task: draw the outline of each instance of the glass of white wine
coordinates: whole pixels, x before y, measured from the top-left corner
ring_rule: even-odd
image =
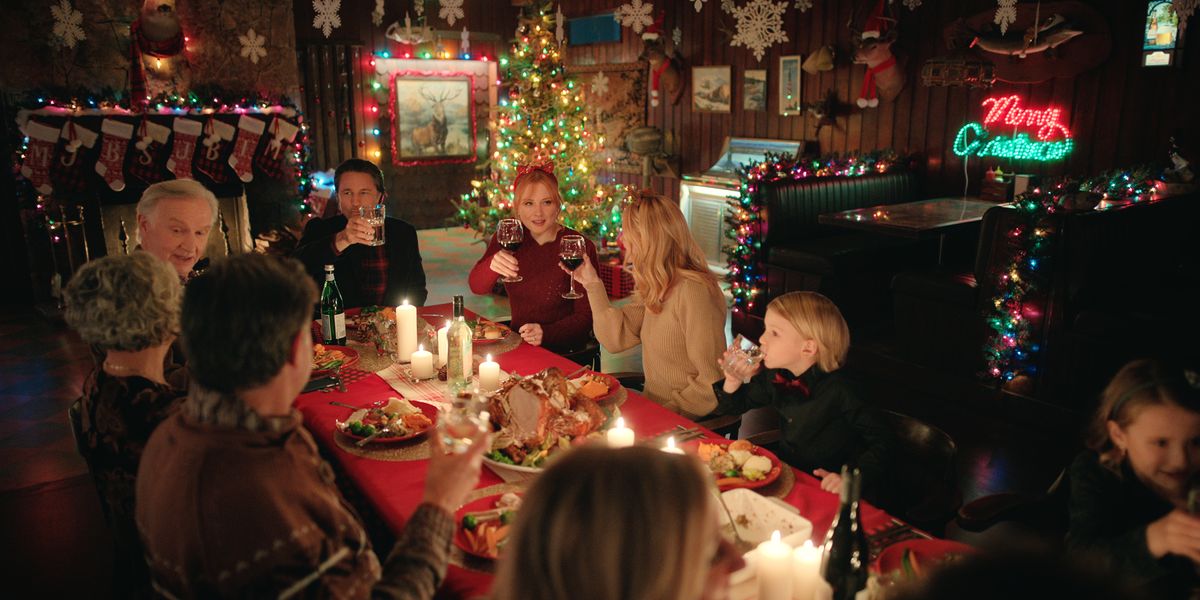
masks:
[[[486,397],[475,388],[452,395],[450,407],[439,416],[438,431],[444,446],[452,452],[461,454],[468,450],[482,428],[489,427],[490,415],[485,409],[487,404]]]

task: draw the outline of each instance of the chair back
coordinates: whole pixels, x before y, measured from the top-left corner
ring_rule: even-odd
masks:
[[[957,447],[953,439],[941,429],[908,415],[885,410],[883,412],[895,439],[891,475],[892,487],[887,508],[898,516],[935,534],[940,534],[946,524],[955,514],[961,502],[961,495],[957,484],[955,464]]]
[[[68,407],[68,418],[71,429],[72,436],[77,452],[87,460],[87,454],[84,449],[82,423],[82,398],[78,398]]]

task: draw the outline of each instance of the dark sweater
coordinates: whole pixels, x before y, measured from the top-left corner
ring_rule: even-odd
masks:
[[[361,286],[364,255],[374,249],[360,244],[351,244],[339,256],[334,249],[334,237],[345,228],[348,220],[343,214],[327,219],[314,219],[308,223],[293,256],[301,260],[320,291],[324,283],[324,264],[335,265],[335,277],[346,308],[376,305],[374,299],[366,297]],[[427,297],[426,281],[415,228],[406,222],[388,217],[385,222],[385,254],[387,261],[387,281],[382,305],[399,305],[403,299],[416,306],[423,306]]]
[[[724,414],[740,414],[754,408],[771,406],[780,413],[783,438],[778,447],[780,459],[795,467],[810,472],[818,468],[838,473],[843,464],[859,467],[863,476],[863,496],[876,504],[880,503],[882,492],[887,489],[887,467],[893,436],[879,411],[862,400],[841,372],[825,373],[814,367],[800,376],[810,393],[806,394],[801,389],[778,386],[772,382],[778,372],[786,379],[792,379],[787,370],[763,369],[733,394],[723,391],[723,378],[712,385],[718,401],[716,413]]]
[[[1169,555],[1157,560],[1149,551],[1146,538],[1147,526],[1172,511],[1173,505],[1142,484],[1126,462],[1122,464],[1119,474],[1101,465],[1095,452],[1089,450],[1078,455],[1070,468],[1070,526],[1067,540],[1070,550],[1089,554],[1088,559],[1104,561],[1106,567],[1142,586],[1156,598],[1186,598],[1194,587],[1200,584],[1196,566],[1185,557]]]

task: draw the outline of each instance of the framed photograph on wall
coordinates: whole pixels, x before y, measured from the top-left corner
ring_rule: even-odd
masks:
[[[801,75],[802,55],[788,55],[779,57],[780,74],[779,79],[779,114],[785,116],[801,114],[802,110],[802,98]]]
[[[730,113],[732,102],[732,89],[731,66],[718,66],[692,67],[692,110],[698,112]]]
[[[393,126],[392,144],[393,162],[399,165],[435,163],[470,163],[476,160],[476,143],[472,92],[473,88],[473,76],[468,73],[439,73],[406,71],[394,73],[391,79],[390,109]]]
[[[767,70],[763,69],[744,70],[743,93],[743,109],[746,111],[765,111],[767,108]]]
[[[1168,0],[1149,0],[1147,10],[1143,40],[1143,54],[1142,65],[1147,67],[1162,66],[1172,66],[1176,61],[1177,50],[1181,46],[1182,25],[1172,2]]]

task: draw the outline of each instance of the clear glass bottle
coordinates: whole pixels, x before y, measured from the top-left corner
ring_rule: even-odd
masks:
[[[320,299],[320,308],[323,343],[330,345],[346,345],[346,328],[344,306],[344,301],[335,279],[333,265],[325,265],[325,280]]]
[[[463,304],[463,296],[457,294],[453,299],[453,317],[447,333],[447,382],[452,395],[471,386],[473,367],[473,330],[465,320]]]
[[[833,600],[854,600],[857,594],[867,587],[869,552],[860,517],[861,473],[858,469],[850,470],[845,465],[841,472],[842,483],[839,512],[824,540],[821,567],[821,576],[833,587]]]

